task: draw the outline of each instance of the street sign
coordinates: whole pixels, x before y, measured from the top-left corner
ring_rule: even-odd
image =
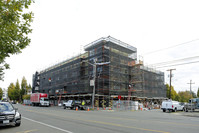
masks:
[[[118,99],[121,99],[121,95],[118,95]]]
[[[90,80],[90,86],[94,86],[94,80]]]

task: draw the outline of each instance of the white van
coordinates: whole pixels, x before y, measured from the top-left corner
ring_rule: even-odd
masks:
[[[181,104],[177,101],[167,100],[162,102],[162,107],[160,108],[164,111],[162,112],[166,112],[168,109],[169,113],[171,111],[175,112],[178,111],[183,111],[184,110],[184,106],[180,105]]]

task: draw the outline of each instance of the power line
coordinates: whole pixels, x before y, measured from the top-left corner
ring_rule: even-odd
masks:
[[[178,64],[170,65],[158,67],[155,68],[162,68],[174,66],[186,65],[187,64],[199,63],[199,61],[193,61],[195,62],[190,62]]]
[[[162,51],[173,48],[179,46],[187,44],[193,42],[198,41],[199,39],[194,39],[196,40],[192,40],[187,42],[182,43],[169,47],[157,50],[143,54],[144,55],[148,55],[154,53],[158,53],[156,52]]]
[[[179,62],[185,61],[189,60],[187,61],[195,59],[199,59],[199,56],[194,56],[192,57],[184,58],[176,60],[168,61],[154,64],[150,64],[149,66],[159,66],[167,64],[171,64]]]

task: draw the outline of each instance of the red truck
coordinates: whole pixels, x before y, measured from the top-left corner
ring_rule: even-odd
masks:
[[[49,106],[50,104],[49,103],[48,94],[44,93],[32,93],[31,96],[31,102],[33,106]]]

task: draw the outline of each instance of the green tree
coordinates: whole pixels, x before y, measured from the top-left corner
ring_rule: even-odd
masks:
[[[198,98],[199,96],[199,89],[198,87],[197,96]]]
[[[30,24],[33,20],[33,14],[32,12],[26,13],[24,10],[28,9],[31,4],[34,0],[0,0],[0,80],[3,80],[4,70],[9,68],[9,65],[5,62],[5,58],[10,57],[10,55],[15,54],[21,53],[21,50],[25,48],[29,45],[30,41],[30,39],[28,35],[32,32],[32,29],[30,29]]]
[[[172,100],[176,100],[180,97],[176,96],[178,95],[176,91],[174,89],[172,85],[171,87],[171,98]],[[170,90],[170,88],[168,84],[166,84],[167,92],[167,96],[166,94],[167,98],[169,98]]]
[[[26,95],[29,89],[30,90],[32,91],[32,88],[30,84],[29,84],[27,88],[26,89]]]
[[[30,84],[29,83],[28,88],[32,90],[32,88]]]
[[[26,81],[25,77],[23,77],[21,83],[21,89],[20,93],[21,97],[21,100],[23,100],[23,95],[25,95],[27,91],[26,90],[28,86],[27,85],[27,79]]]
[[[24,90],[25,93],[25,89],[29,86],[27,86],[27,81],[25,77],[23,77],[21,83],[21,89]]]
[[[190,94],[190,91],[180,91],[181,92],[178,92],[179,97],[180,95],[180,102],[188,102],[190,98],[191,99],[192,98]]]
[[[176,101],[180,101],[180,97],[177,93],[174,100]]]
[[[30,100],[30,95],[23,95],[23,99],[28,100]]]
[[[21,92],[20,87],[20,85],[18,79],[15,86],[14,96],[15,94],[15,99],[13,99],[18,101],[21,100],[20,90]]]
[[[197,97],[195,92],[192,91],[191,94],[192,98],[196,98]]]
[[[15,87],[14,83],[10,83],[10,84],[8,88],[8,96],[10,100],[15,100],[15,96],[14,91],[15,91]]]
[[[1,87],[0,88],[0,101],[2,99],[3,95],[3,91]]]

